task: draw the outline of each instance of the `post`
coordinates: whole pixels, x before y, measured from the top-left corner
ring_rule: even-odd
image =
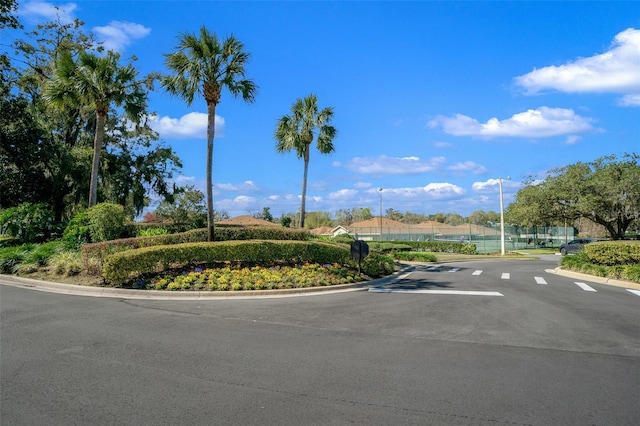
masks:
[[[499,186],[500,208],[501,231],[501,255],[504,256],[505,254],[505,240],[504,219],[503,196],[502,178],[499,178]]]
[[[379,188],[380,209],[380,241],[382,241],[383,228],[382,217],[382,194],[383,188]]]

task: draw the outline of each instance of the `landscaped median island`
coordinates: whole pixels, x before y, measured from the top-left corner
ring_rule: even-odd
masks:
[[[348,235],[334,238],[314,237],[308,231],[274,226],[216,226],[216,242],[207,242],[206,229],[195,229],[183,232],[139,232],[139,236],[91,243],[69,244],[69,238],[38,244],[22,244],[0,248],[0,272],[49,281],[95,286],[139,289],[197,291],[232,291],[267,290],[323,287],[361,282],[389,275],[398,269],[397,261],[435,262],[439,256],[457,255],[473,258],[475,246],[456,242],[431,241],[413,242],[370,242],[369,254],[359,262],[352,256],[351,247],[354,239]],[[64,233],[72,236],[71,242],[81,240],[76,233]]]
[[[622,279],[638,283],[640,283],[640,241],[635,241],[622,240],[618,241],[602,241],[586,244],[577,254],[573,255],[564,256],[561,261],[560,265],[562,269],[583,273],[600,277],[604,277],[616,279]]]

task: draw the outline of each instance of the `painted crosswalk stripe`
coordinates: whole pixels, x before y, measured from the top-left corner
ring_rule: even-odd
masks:
[[[431,266],[427,268],[428,271],[432,271],[437,270],[441,267],[439,266]]]
[[[547,285],[547,284],[546,280],[542,277],[534,277],[537,284],[540,284]]]
[[[501,278],[502,279],[510,279],[510,273],[502,273]]]
[[[636,295],[640,296],[640,290],[627,289],[627,291],[628,291]]]
[[[452,268],[448,271],[451,272],[456,272],[460,270],[462,268],[454,267],[456,268]]]
[[[477,276],[478,276],[484,271],[480,270],[477,270],[473,272],[472,275]]]
[[[451,290],[425,290],[419,289],[415,290],[407,289],[397,289],[375,288],[371,288],[367,291],[375,293],[415,293],[426,294],[449,295],[461,295],[484,296],[504,296],[501,292],[486,291],[473,291]]]
[[[597,290],[596,290],[585,283],[581,282],[575,282],[576,286],[577,285],[585,291],[592,292],[597,292]]]

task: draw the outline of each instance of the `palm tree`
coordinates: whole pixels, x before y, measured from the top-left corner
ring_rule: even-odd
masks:
[[[121,107],[128,119],[137,124],[146,110],[147,102],[147,94],[141,82],[137,80],[137,70],[130,64],[123,66],[119,65],[120,54],[110,51],[103,57],[84,51],[80,51],[75,61],[70,51],[62,51],[57,61],[53,76],[45,87],[45,98],[52,106],[63,109],[74,106],[81,106],[95,112],[94,147],[90,186],[89,207],[94,206],[97,202],[98,173],[100,162],[100,157],[104,140],[107,115],[113,105]]]
[[[207,132],[207,177],[207,203],[208,241],[214,241],[213,179],[212,167],[215,130],[214,126],[216,108],[220,100],[222,89],[226,87],[233,96],[240,96],[247,102],[253,102],[258,87],[250,80],[245,78],[245,67],[251,55],[243,51],[244,45],[232,36],[220,41],[215,33],[211,33],[203,26],[200,30],[199,37],[194,34],[185,33],[180,36],[176,52],[166,55],[166,67],[175,73],[162,78],[162,85],[170,94],[178,96],[185,100],[188,106],[192,103],[196,94],[202,95],[206,101],[208,117]]]
[[[310,148],[316,134],[316,148],[323,154],[329,154],[335,151],[333,141],[338,131],[329,124],[333,116],[333,107],[328,107],[319,111],[317,98],[313,93],[303,99],[299,97],[292,106],[292,114],[283,116],[278,120],[275,133],[276,145],[276,151],[282,153],[295,150],[298,157],[304,159],[304,167],[300,221],[300,228],[304,228],[306,193]]]

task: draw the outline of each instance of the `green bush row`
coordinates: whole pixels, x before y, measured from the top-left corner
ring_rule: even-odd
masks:
[[[625,279],[634,282],[640,283],[640,263],[630,264],[624,265],[620,264],[614,265],[607,265],[593,262],[589,257],[585,250],[582,250],[575,255],[562,257],[560,265],[563,269],[567,269],[591,275],[619,279]]]
[[[87,244],[82,247],[83,262],[86,267],[91,262],[101,264],[108,255],[126,250],[155,246],[202,242],[206,242],[208,238],[206,227],[173,234],[164,234],[145,237],[129,238],[106,241],[101,243]],[[281,227],[269,226],[225,226],[219,225],[214,228],[215,241],[246,240],[305,240],[309,238],[309,232],[305,230],[293,229]]]
[[[262,263],[275,262],[287,264],[311,263],[330,264],[336,263],[355,267],[355,260],[351,257],[350,250],[343,245],[327,243],[302,241],[277,241],[250,240],[246,241],[228,241],[209,243],[189,243],[139,248],[111,254],[105,259],[102,270],[102,275],[106,282],[112,285],[121,285],[141,275],[155,273],[190,264],[213,265],[220,262],[233,262]],[[393,269],[393,259],[374,252],[365,259],[362,265],[362,272],[373,277],[391,273]]]
[[[462,242],[442,241],[404,241],[396,243],[390,242],[383,242],[378,244],[394,244],[400,247],[403,251],[407,245],[412,251],[435,252],[466,254],[475,254],[477,248],[475,244]]]
[[[436,256],[432,253],[422,252],[415,252],[399,251],[394,253],[394,258],[398,260],[410,261],[425,262],[436,262],[437,260]]]
[[[401,251],[409,251],[413,248],[409,245],[401,243],[385,242],[367,242],[367,243],[371,250],[376,250],[385,253]]]
[[[640,264],[640,241],[602,241],[585,245],[584,250],[588,258],[594,263],[611,266],[618,265],[627,265]]]

